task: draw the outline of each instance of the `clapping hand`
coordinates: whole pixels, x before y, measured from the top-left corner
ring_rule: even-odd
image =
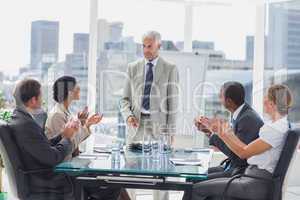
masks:
[[[64,137],[69,139],[73,137],[73,136],[78,130],[80,126],[80,122],[77,120],[72,119],[66,123],[62,134]]]
[[[216,133],[219,137],[223,138],[224,137],[229,133],[232,131],[230,126],[228,122],[222,119],[215,118],[211,119],[205,118],[203,118],[199,120],[204,126],[208,127],[208,129],[212,132]]]
[[[80,121],[82,126],[85,125],[87,119],[89,115],[88,108],[87,106],[86,106],[83,111],[79,112],[78,112],[77,116]]]
[[[88,127],[88,128],[92,125],[98,124],[102,119],[103,117],[103,115],[100,115],[96,113],[96,114],[93,115],[89,117],[86,121],[86,127]]]
[[[194,123],[198,130],[203,132],[208,136],[210,136],[212,132],[208,129],[209,128],[205,126],[201,121],[204,119],[208,119],[208,118],[201,116],[199,117],[198,117],[194,119]]]

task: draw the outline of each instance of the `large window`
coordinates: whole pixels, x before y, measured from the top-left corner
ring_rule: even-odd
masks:
[[[280,83],[287,84],[291,90],[294,96],[294,103],[289,113],[289,120],[296,126],[298,126],[300,120],[299,115],[300,103],[299,105],[300,92],[299,88],[300,80],[300,60],[299,55],[300,51],[299,47],[300,43],[299,27],[300,19],[300,1],[281,1],[283,2],[271,3],[268,5],[266,19],[268,23],[266,23],[266,37],[265,72],[264,76],[265,88],[275,83]]]
[[[5,10],[1,15],[0,19],[3,25],[2,37],[0,38],[2,55],[7,54],[1,61],[0,87],[6,107],[12,108],[12,90],[17,80],[26,77],[33,77],[38,79],[43,83],[44,101],[44,110],[49,111],[54,105],[52,98],[52,83],[63,74],[76,76],[81,88],[81,99],[72,106],[72,111],[76,113],[89,103],[88,98],[92,91],[95,95],[94,99],[96,111],[104,114],[104,121],[95,129],[96,136],[102,134],[124,138],[125,132],[125,124],[119,112],[119,101],[123,91],[126,68],[128,63],[142,58],[141,40],[143,33],[149,30],[155,30],[161,33],[162,39],[161,56],[176,64],[180,73],[180,112],[178,116],[178,129],[176,134],[180,137],[194,138],[195,144],[203,146],[207,144],[204,137],[197,133],[193,125],[193,120],[197,115],[220,116],[227,119],[231,116],[220,103],[218,95],[221,85],[227,81],[239,81],[246,87],[246,102],[251,104],[256,97],[252,95],[252,85],[253,70],[260,59],[255,52],[259,50],[255,38],[257,31],[257,4],[250,1],[219,1],[212,3],[208,1],[185,1],[131,0],[122,1],[116,0],[98,0],[97,11],[98,15],[91,15],[94,8],[89,6],[92,1],[79,0],[70,2],[61,0],[43,1],[31,0],[24,2],[17,2],[13,0],[5,4],[17,11],[12,13]],[[264,88],[277,81],[292,80],[291,86],[295,91],[299,64],[299,39],[297,34],[299,27],[299,7],[297,0],[279,3],[270,3],[265,5],[266,16],[265,38],[263,42],[265,47],[264,54]],[[94,67],[95,74],[89,74],[89,68]],[[94,83],[89,76],[97,74]],[[91,37],[90,30],[96,30]],[[297,103],[294,108],[296,113],[298,107]],[[296,121],[298,116],[291,114]],[[96,139],[97,144],[102,139]],[[90,44],[97,47],[92,49]],[[296,99],[299,94],[295,92]],[[8,18],[13,20],[4,20]]]
[[[201,1],[190,2],[187,9],[187,4],[174,1],[130,0],[125,1],[109,0],[98,1],[98,17],[93,25],[93,18],[89,18],[91,13],[90,2],[79,0],[71,3],[67,1],[47,1],[42,3],[35,0],[29,2],[17,2],[20,16],[10,28],[6,21],[7,33],[16,32],[16,38],[23,38],[21,42],[13,44],[20,55],[20,61],[12,64],[23,67],[16,73],[16,77],[10,79],[10,87],[12,88],[16,80],[26,77],[33,77],[42,81],[45,104],[43,109],[48,112],[54,105],[52,94],[52,84],[59,77],[63,75],[72,75],[76,77],[81,87],[81,99],[72,106],[72,111],[76,113],[88,104],[89,89],[95,93],[96,111],[104,114],[104,122],[94,131],[101,133],[120,137],[124,137],[125,131],[124,123],[118,108],[118,103],[122,93],[127,64],[142,57],[141,40],[142,34],[149,30],[155,30],[161,33],[163,41],[162,42],[161,55],[171,62],[176,64],[180,72],[181,108],[178,118],[178,127],[177,134],[192,138],[196,132],[193,126],[193,120],[198,114],[211,116],[220,115],[228,119],[229,115],[220,103],[218,97],[220,86],[226,81],[233,80],[242,82],[247,89],[247,94],[251,94],[251,87],[255,24],[255,4],[247,3],[230,3],[226,1],[215,4],[205,3]],[[92,62],[96,62],[96,83],[91,82],[88,67],[95,67]],[[96,39],[88,33],[96,27]],[[96,41],[96,48],[90,48],[90,40]],[[12,97],[4,88],[7,99],[11,101]],[[96,56],[90,56],[90,49],[96,52]],[[203,145],[203,138],[199,138],[197,144]],[[190,44],[186,41],[187,35],[191,36]],[[6,12],[6,18],[12,14]],[[251,98],[246,99],[251,105]],[[14,6],[13,2],[7,5]],[[30,9],[33,4],[35,9]],[[189,44],[191,48],[187,51]]]
[[[241,3],[224,1],[219,3],[210,3],[199,1],[193,1],[188,4],[183,2],[140,0],[117,1],[99,0],[98,41],[98,71],[101,77],[97,84],[99,84],[99,103],[98,110],[104,112],[113,124],[123,122],[118,110],[118,101],[122,94],[123,86],[122,82],[126,76],[125,72],[128,63],[142,57],[141,44],[141,37],[147,30],[155,30],[160,32],[163,40],[161,51],[161,55],[177,65],[180,73],[181,103],[178,116],[177,137],[194,138],[195,144],[203,146],[207,144],[202,136],[196,133],[192,120],[198,115],[214,116],[218,115],[229,119],[229,114],[219,101],[219,91],[222,84],[227,81],[239,81],[246,87],[247,101],[251,105],[252,81],[252,69],[254,53],[255,13],[256,5],[245,1]],[[186,52],[185,43],[186,34],[190,34],[192,38],[190,51]],[[125,127],[119,124],[115,128],[115,132],[122,131],[119,135],[124,135]],[[190,27],[184,23],[191,20]],[[130,4],[130,13],[126,8]],[[186,9],[187,4],[190,8]]]

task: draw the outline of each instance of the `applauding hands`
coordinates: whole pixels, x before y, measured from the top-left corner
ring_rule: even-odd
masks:
[[[84,126],[86,122],[86,119],[87,121],[89,114],[87,105],[83,110],[83,111],[78,112],[77,116],[80,121],[82,126]]]
[[[95,114],[91,116],[87,119],[85,124],[87,128],[90,128],[91,125],[93,125],[97,124],[102,120],[103,116],[104,115],[96,114],[98,113]]]
[[[226,137],[226,135],[231,134],[233,132],[231,128],[229,123],[226,121],[222,119],[214,118],[211,119],[207,118],[201,118],[199,119],[199,123],[200,123],[205,127],[211,132],[215,133],[221,138]]]
[[[79,121],[80,121],[82,126],[86,125],[85,126],[89,129],[91,125],[99,124],[98,123],[102,121],[103,115],[97,114],[97,113],[92,115],[92,116],[89,117],[88,107],[86,106],[82,111],[78,112],[77,117]]]
[[[73,137],[78,130],[80,126],[80,122],[77,120],[71,119],[73,120],[68,121],[65,125],[64,129],[62,133],[63,137],[67,138],[69,139]]]
[[[226,134],[228,134],[232,133],[232,130],[229,123],[223,119],[215,118],[209,118],[201,116],[195,119],[195,125],[198,129],[198,130],[203,132],[208,136],[209,136],[213,133],[217,134],[221,138],[226,136]]]
[[[209,137],[212,133],[212,131],[208,128],[210,127],[208,127],[204,124],[202,122],[203,119],[208,119],[208,118],[201,116],[199,117],[198,117],[194,119],[194,123],[198,130],[203,132]]]

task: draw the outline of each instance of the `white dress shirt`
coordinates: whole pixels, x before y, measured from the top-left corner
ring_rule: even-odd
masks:
[[[236,120],[239,114],[243,108],[245,104],[244,102],[243,104],[238,107],[234,112],[232,115],[232,119],[235,120]]]

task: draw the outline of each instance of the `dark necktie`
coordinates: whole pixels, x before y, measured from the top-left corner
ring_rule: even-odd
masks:
[[[235,118],[234,120],[232,116],[231,119],[231,125],[233,130],[234,130],[236,125],[236,121]]]
[[[144,93],[143,98],[142,105],[145,110],[149,110],[150,108],[150,96],[151,88],[153,80],[153,64],[149,62],[148,64],[147,62],[148,68],[148,70],[146,74],[146,78],[145,82]]]

